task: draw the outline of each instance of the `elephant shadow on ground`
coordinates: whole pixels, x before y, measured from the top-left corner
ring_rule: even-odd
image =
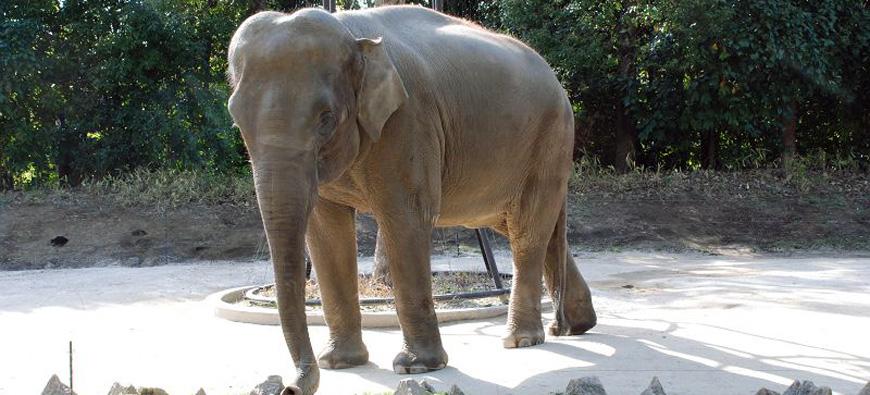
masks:
[[[502,348],[499,338],[504,326],[503,320],[495,319],[443,326],[442,335],[451,358],[451,364],[443,370],[415,375],[399,375],[371,364],[353,370],[364,379],[389,388],[396,388],[399,381],[408,378],[429,381],[439,391],[445,391],[455,383],[468,394],[543,394],[563,391],[571,379],[597,375],[609,393],[620,394],[641,393],[653,377],[657,375],[668,394],[695,393],[722,394],[753,393],[763,386],[780,392],[796,379],[812,381],[818,385],[828,386],[843,394],[857,393],[870,378],[870,361],[866,357],[705,324],[626,319],[616,316],[603,317],[593,332],[581,336],[549,337],[544,344],[524,349],[507,350]],[[700,340],[694,334],[703,333],[736,339],[747,347],[735,348],[724,346],[715,341]]]

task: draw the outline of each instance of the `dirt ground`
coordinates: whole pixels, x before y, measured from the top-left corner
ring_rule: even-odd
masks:
[[[833,177],[821,175],[802,184],[771,173],[697,173],[649,174],[590,178],[573,183],[569,203],[569,240],[573,249],[585,251],[612,251],[636,250],[736,255],[759,253],[806,254],[810,251],[835,251],[861,254],[870,250],[870,183],[866,174]],[[267,258],[268,251],[258,211],[251,205],[193,203],[159,210],[146,206],[131,207],[104,197],[73,193],[50,199],[27,199],[16,195],[0,200],[0,269],[10,270],[117,265],[133,267],[158,265],[172,261],[222,260],[257,260]],[[472,229],[437,229],[433,234],[433,253],[440,254],[477,252],[477,243]],[[368,256],[373,253],[377,226],[368,215],[360,215],[357,220],[359,253]],[[506,240],[497,235],[494,241],[496,248],[508,248]]]
[[[729,257],[686,253],[580,252],[577,261],[591,288],[599,324],[584,336],[548,337],[543,345],[519,349],[503,349],[500,337],[506,332],[505,317],[444,324],[439,328],[449,360],[447,369],[412,376],[393,374],[392,361],[403,341],[399,328],[363,329],[363,339],[370,353],[370,364],[346,370],[321,370],[320,394],[391,394],[401,379],[427,380],[442,392],[455,383],[467,394],[550,394],[563,392],[571,379],[597,375],[609,394],[639,394],[656,375],[669,395],[751,395],[763,386],[781,393],[797,378],[833,388],[835,395],[855,395],[870,379],[870,342],[866,342],[870,318],[870,259],[830,255],[811,258],[777,257]],[[162,388],[172,394],[193,394],[201,387],[210,395],[243,395],[270,375],[281,375],[287,381],[296,373],[278,326],[239,323],[218,318],[206,296],[228,288],[274,281],[269,262],[204,262],[139,268],[113,267],[35,271],[0,271],[0,316],[0,395],[38,394],[53,373],[68,383],[69,341],[73,341],[75,391],[81,394],[105,394],[113,382]],[[435,256],[433,267],[438,270],[482,270],[479,259]],[[308,326],[315,352],[328,344],[329,330],[324,326]],[[371,272],[372,257],[360,259],[361,272]],[[545,312],[546,325],[554,314]],[[500,264],[510,257],[499,256]]]

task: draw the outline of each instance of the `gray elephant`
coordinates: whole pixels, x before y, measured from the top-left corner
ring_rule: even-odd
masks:
[[[509,238],[514,259],[514,278],[503,346],[511,348],[538,345],[545,339],[541,316],[542,276],[558,309],[550,330],[551,335],[581,334],[597,324],[589,289],[570,256],[566,235],[566,200],[568,179],[572,169],[573,115],[569,100],[550,67],[532,49],[510,37],[489,32],[477,25],[416,6],[395,6],[330,14],[318,9],[304,9],[291,14],[264,12],[250,17],[236,30],[229,47],[229,76],[234,89],[227,105],[249,151],[258,200],[274,267],[281,327],[297,370],[296,381],[284,393],[314,393],[319,385],[319,368],[339,369],[367,363],[368,351],[362,341],[357,286],[355,211],[372,213],[379,226],[379,245],[389,265],[404,342],[392,365],[397,373],[420,373],[443,368],[449,362],[440,338],[431,292],[430,255],[433,226],[490,227]],[[319,279],[331,339],[316,359],[308,335],[304,306],[305,266],[303,255],[306,245]]]

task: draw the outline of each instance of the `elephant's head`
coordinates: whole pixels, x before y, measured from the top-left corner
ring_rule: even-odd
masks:
[[[304,9],[289,15],[272,12],[259,13],[247,19],[235,33],[229,47],[229,77],[234,90],[227,105],[235,123],[240,129],[251,159],[257,195],[275,271],[279,311],[284,335],[298,371],[297,384],[304,394],[316,391],[319,374],[309,340],[304,309],[304,238],[308,217],[317,196],[318,186],[335,180],[349,168],[357,156],[362,140],[377,141],[387,120],[408,97],[398,72],[380,39],[357,38],[333,15],[318,9]]]

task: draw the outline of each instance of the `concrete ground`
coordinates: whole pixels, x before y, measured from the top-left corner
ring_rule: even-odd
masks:
[[[444,325],[440,330],[450,359],[448,368],[429,374],[399,377],[391,371],[391,362],[402,341],[398,330],[366,330],[363,335],[372,356],[369,365],[342,371],[321,371],[321,394],[381,393],[391,391],[402,378],[428,379],[439,391],[456,382],[467,394],[544,394],[563,390],[570,379],[596,374],[610,394],[639,394],[654,375],[659,377],[668,394],[753,394],[762,386],[781,391],[796,377],[832,387],[836,393],[854,395],[870,378],[870,258],[832,257],[792,258],[756,257],[739,258],[639,253],[581,255],[578,260],[593,289],[600,324],[585,336],[546,339],[545,345],[506,351],[499,340],[504,330],[504,318]],[[270,282],[272,269],[264,262],[242,263],[222,262],[141,268],[110,267],[67,270],[0,272],[0,394],[38,394],[52,373],[68,381],[68,340],[74,341],[74,386],[79,395],[105,394],[113,382],[163,388],[173,395],[192,394],[202,386],[208,394],[245,394],[272,373],[292,378],[293,368],[278,327],[236,323],[216,318],[204,300],[210,293],[230,287]],[[436,266],[451,268],[481,266],[477,257],[439,259]],[[315,350],[323,346],[327,338],[326,327],[310,327]],[[501,255],[501,268],[509,265]]]

